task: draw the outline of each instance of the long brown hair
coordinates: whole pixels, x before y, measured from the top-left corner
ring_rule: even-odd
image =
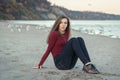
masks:
[[[70,26],[70,21],[68,17],[64,16],[59,16],[61,17],[58,17],[53,26],[49,33],[47,40],[47,44],[49,40],[49,37],[52,31],[58,31],[59,25],[60,24],[62,19],[65,18],[66,18],[68,23],[67,24],[66,32],[68,32],[68,39],[70,36],[70,29],[71,31]]]

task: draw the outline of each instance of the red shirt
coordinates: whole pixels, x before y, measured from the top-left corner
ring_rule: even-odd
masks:
[[[68,32],[67,32],[62,35],[61,35],[56,31],[52,31],[54,32],[51,32],[48,43],[48,45],[47,49],[42,57],[42,58],[38,66],[44,65],[43,64],[44,62],[50,53],[51,52],[54,59],[60,52],[61,54],[61,52],[63,49],[68,40]]]

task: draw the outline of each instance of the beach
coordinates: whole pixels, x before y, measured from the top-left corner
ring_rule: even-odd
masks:
[[[75,67],[71,70],[59,70],[55,67],[51,54],[48,57],[43,66],[45,68],[39,69],[32,69],[33,66],[37,66],[39,62],[47,47],[46,40],[48,34],[50,30],[51,29],[44,26],[34,25],[28,24],[13,24],[10,22],[9,24],[9,21],[0,21],[0,80],[119,80],[120,78],[120,52],[120,39],[118,38],[110,38],[105,36],[95,35],[90,35],[83,33],[80,32],[76,30],[72,30],[71,33],[71,37],[81,37],[85,40],[86,46],[88,50],[91,60],[95,65],[97,68],[101,73],[102,74],[88,74],[83,72],[82,69],[83,65],[79,59]]]

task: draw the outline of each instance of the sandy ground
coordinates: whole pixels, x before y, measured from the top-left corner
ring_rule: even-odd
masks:
[[[72,31],[72,36],[76,37],[80,37],[79,36],[84,38],[88,51],[92,61],[100,72],[102,73],[100,74],[88,74],[83,72],[82,69],[83,65],[79,59],[74,69],[70,70],[65,70],[67,71],[61,70],[57,70],[54,65],[53,60],[51,55],[49,55],[46,61],[43,66],[46,67],[40,70],[36,69],[32,69],[32,67],[37,65],[45,50],[47,46],[46,42],[46,38],[50,29],[43,27],[35,25],[25,25],[13,24],[6,21],[0,21],[0,80],[120,80],[120,39],[113,39],[108,37],[96,35],[92,35],[84,34],[80,32],[73,30]]]

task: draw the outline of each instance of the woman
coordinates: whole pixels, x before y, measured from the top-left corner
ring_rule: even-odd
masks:
[[[77,38],[73,38],[69,39],[70,35],[70,23],[69,18],[68,18],[65,16],[60,16],[56,21],[53,26],[53,27],[50,32],[48,36],[47,42],[48,44],[47,50],[46,51],[42,57],[42,60],[41,58],[40,62],[37,67],[33,67],[36,68],[41,69],[44,62],[47,58],[51,51],[53,57],[56,68],[60,69],[61,70],[67,70],[72,69],[75,65],[78,59],[79,58],[82,62],[84,64],[83,69],[86,73],[96,74],[100,73],[99,72],[91,62],[91,61],[88,54],[83,38],[79,37]]]

